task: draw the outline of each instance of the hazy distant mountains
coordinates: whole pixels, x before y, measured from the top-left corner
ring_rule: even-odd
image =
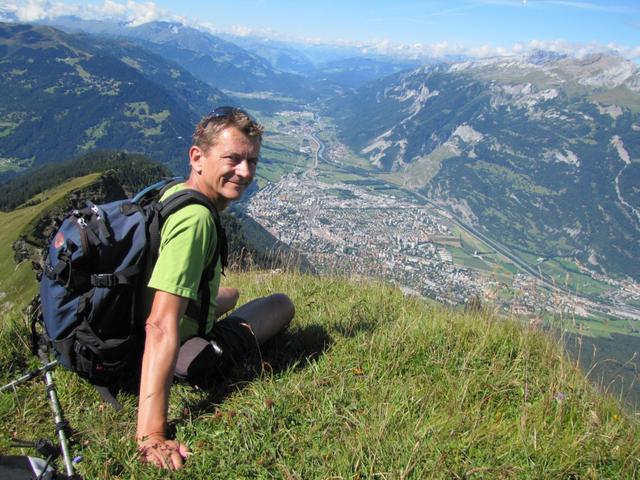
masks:
[[[195,121],[211,106],[226,98],[223,94],[198,80],[181,68],[149,52],[127,43],[93,39],[87,36],[69,35],[49,27],[11,24],[0,24],[0,84],[3,94],[0,98],[0,155],[4,169],[22,168],[63,160],[95,149],[106,148],[153,153],[154,157],[170,165],[181,165]]]
[[[502,241],[523,251],[554,257],[576,258],[590,268],[640,277],[640,76],[634,64],[616,56],[598,55],[579,60],[538,52],[528,57],[491,60],[417,69],[379,80],[331,102],[329,110],[337,120],[344,140],[382,170],[393,172],[405,183],[420,190]]]
[[[214,87],[233,92],[247,93],[266,92],[303,101],[311,101],[334,94],[336,90],[358,87],[371,80],[418,66],[420,62],[389,57],[364,56],[355,49],[301,46],[255,37],[226,36],[227,40],[209,33],[174,22],[151,22],[134,27],[121,23],[82,20],[76,17],[60,17],[47,22],[51,25],[69,32],[81,32],[116,38],[124,38],[177,63],[198,78]]]
[[[305,87],[303,79],[297,75],[277,70],[264,58],[223,39],[178,23],[166,22],[152,22],[133,27],[122,23],[85,21],[74,17],[60,17],[50,22],[53,26],[69,31],[84,32],[114,38],[127,39],[165,58],[175,62],[198,78],[216,88],[245,93],[259,91],[265,91],[298,96],[310,95],[309,89]]]
[[[266,95],[270,110],[281,108],[278,97],[286,97],[286,108],[296,108],[321,96],[328,96],[411,65],[399,62],[363,59],[317,67],[304,60],[303,54],[280,44],[261,48],[277,64],[301,72],[312,69],[307,75],[279,71],[269,60],[229,42],[198,30],[167,22],[154,22],[135,27],[114,23],[62,17],[55,20],[57,26],[67,29],[68,33],[43,25],[0,24],[0,84],[5,95],[0,98],[0,175],[49,162],[57,162],[96,149],[118,149],[149,154],[180,172],[185,168],[183,157],[195,122],[214,106],[224,103],[240,103],[251,108],[266,108],[264,102],[250,98],[230,99],[220,89],[239,95]]]

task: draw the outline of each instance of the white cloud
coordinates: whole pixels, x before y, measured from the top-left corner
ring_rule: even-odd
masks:
[[[106,17],[121,17],[125,15],[127,11],[127,5],[110,0],[105,0],[101,7],[102,14]]]
[[[477,58],[522,54],[537,49],[580,56],[603,51],[616,51],[623,57],[640,61],[640,45],[630,46],[573,43],[562,40],[534,40],[527,43],[516,43],[509,47],[495,46],[488,44],[471,47],[445,41],[429,44],[420,43],[408,44],[394,43],[387,39],[372,41],[337,40],[331,41],[309,38],[293,37],[281,34],[269,29],[257,29],[239,24],[223,30],[210,23],[189,22],[151,1],[119,0],[104,0],[100,3],[90,3],[85,5],[67,4],[62,0],[0,0],[0,15],[13,16],[24,23],[66,15],[73,15],[86,19],[106,19],[126,22],[133,26],[157,20],[167,20],[176,21],[214,33],[227,33],[240,36],[256,36],[302,44],[336,46],[355,48],[368,53],[416,58],[422,57],[443,58],[449,55],[465,55]],[[581,9],[598,9],[599,5],[593,3],[567,0],[539,0],[535,5],[560,6]],[[514,5],[513,0],[470,0],[469,6],[495,4]],[[606,9],[619,8],[609,4]],[[534,5],[532,1],[526,7]]]
[[[48,15],[46,13],[48,6],[48,2],[36,0],[27,0],[29,1],[17,3],[10,1],[6,1],[0,2],[0,9],[5,12],[12,14],[20,21],[25,22],[29,22],[39,20],[44,18]]]
[[[224,33],[229,33],[235,35],[244,37],[247,36],[257,36],[266,37],[274,39],[282,38],[283,36],[273,30],[266,28],[256,28],[250,27],[243,25],[233,25]],[[212,29],[215,31],[221,31],[214,28]]]
[[[172,14],[166,9],[159,7],[155,2],[139,2],[132,0],[123,1],[107,0],[97,4],[75,5],[66,4],[60,1],[52,0],[30,0],[24,1],[0,0],[0,10],[14,15],[20,22],[31,22],[39,20],[50,19],[65,15],[73,15],[85,19],[107,19],[127,22],[133,26],[157,20],[173,20],[182,21],[183,19]]]
[[[169,11],[158,7],[154,2],[145,2],[141,3],[130,0],[126,3],[128,20],[133,26],[163,19],[169,19],[172,17]],[[111,1],[108,3],[117,3]]]

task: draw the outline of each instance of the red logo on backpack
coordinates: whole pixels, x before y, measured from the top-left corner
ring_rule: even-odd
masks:
[[[53,245],[55,249],[59,249],[64,243],[65,239],[63,234],[62,232],[58,232],[54,238]]]

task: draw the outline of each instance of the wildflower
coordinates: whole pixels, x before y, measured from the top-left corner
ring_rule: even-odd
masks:
[[[556,394],[554,396],[555,400],[559,402],[560,402],[566,399],[566,394],[562,392],[556,392]]]

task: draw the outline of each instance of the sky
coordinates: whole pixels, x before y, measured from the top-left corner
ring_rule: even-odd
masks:
[[[640,64],[640,0],[433,0],[429,1],[397,0],[233,0],[229,1],[205,0],[188,1],[182,0],[137,1],[133,0],[0,0],[0,17],[9,15],[26,22],[54,16],[73,14],[84,18],[122,20],[134,25],[155,20],[178,20],[188,25],[207,29],[214,33],[227,33],[260,35],[294,42],[352,45],[383,53],[400,52],[439,56],[464,54],[478,57],[512,54],[539,48],[566,53],[586,54],[595,51],[614,50]]]

